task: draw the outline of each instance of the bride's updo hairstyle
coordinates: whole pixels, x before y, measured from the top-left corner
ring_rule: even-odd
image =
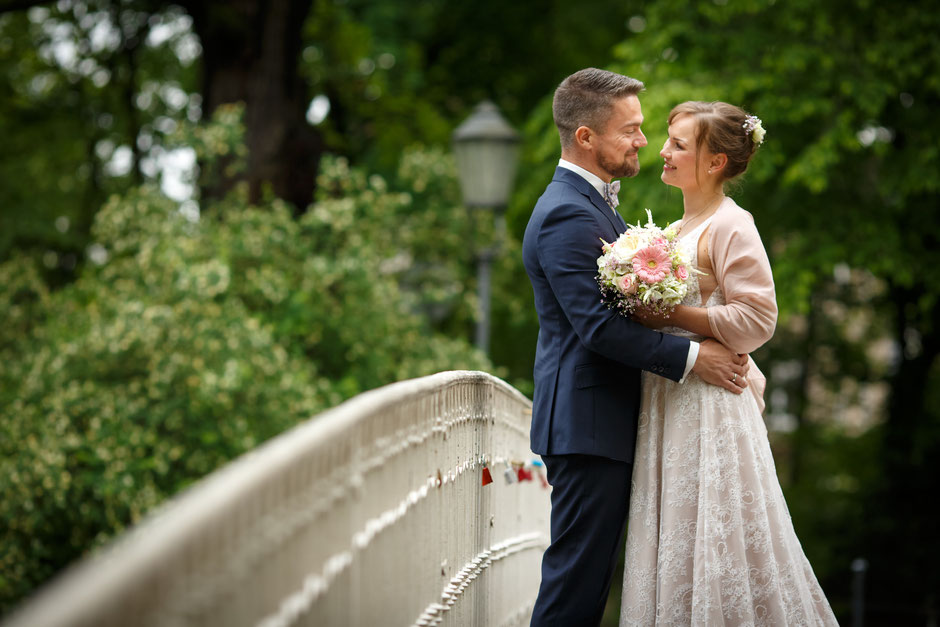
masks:
[[[713,154],[724,153],[727,157],[727,163],[723,171],[724,180],[730,180],[744,173],[759,143],[754,137],[754,131],[746,128],[749,115],[739,107],[721,101],[713,102],[689,101],[680,104],[673,108],[667,122],[671,125],[676,118],[682,115],[689,115],[694,118],[696,129],[696,146],[706,146]],[[700,159],[701,153],[697,154],[696,160]]]

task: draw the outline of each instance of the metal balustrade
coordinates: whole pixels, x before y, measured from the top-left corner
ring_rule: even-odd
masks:
[[[527,446],[531,402],[508,384],[483,372],[447,372],[387,386],[361,395],[278,436],[196,484],[98,554],[72,567],[5,622],[4,627],[210,626],[379,625],[527,625],[539,584],[541,555],[549,540],[550,491]],[[494,478],[491,484],[481,486],[484,466]]]

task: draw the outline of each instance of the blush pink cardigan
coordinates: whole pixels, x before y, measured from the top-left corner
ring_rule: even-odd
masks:
[[[769,260],[751,214],[740,207],[730,198],[725,198],[713,216],[708,232],[707,249],[716,278],[724,296],[725,304],[707,308],[708,321],[713,337],[735,353],[750,353],[768,341],[774,333],[778,313],[773,278]],[[754,393],[762,412],[764,407],[763,394],[766,384],[765,377],[751,359],[748,378],[750,390]]]

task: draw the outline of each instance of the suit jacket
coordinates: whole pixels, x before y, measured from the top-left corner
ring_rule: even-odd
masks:
[[[628,462],[633,460],[640,389],[641,369],[678,381],[684,373],[690,341],[651,330],[612,311],[602,303],[595,277],[602,244],[601,238],[612,243],[627,227],[619,215],[612,211],[594,187],[581,176],[560,166],[532,212],[523,241],[523,260],[533,288],[540,328],[534,370],[535,387],[530,438],[532,451],[540,455],[587,454]]]

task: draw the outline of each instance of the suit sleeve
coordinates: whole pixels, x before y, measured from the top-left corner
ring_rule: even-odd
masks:
[[[559,205],[547,215],[538,234],[538,258],[553,292],[570,324],[585,347],[610,359],[678,381],[683,377],[689,348],[689,340],[653,331],[610,310],[601,302],[600,291],[595,279],[604,234],[595,210],[572,204]]]
[[[726,305],[709,307],[707,311],[710,328],[714,337],[736,353],[749,353],[768,341],[773,335],[778,314],[773,278],[768,258],[753,220],[749,213],[741,210],[712,225],[714,230],[710,238],[710,254],[713,267],[725,298]]]

